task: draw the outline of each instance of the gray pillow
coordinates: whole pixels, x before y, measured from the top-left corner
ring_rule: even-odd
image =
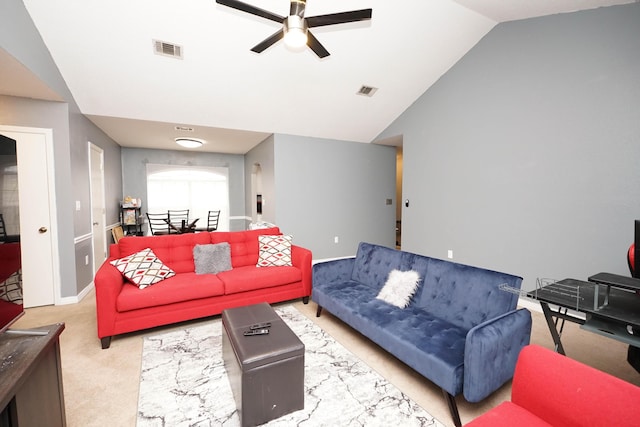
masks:
[[[226,242],[215,244],[195,245],[193,251],[196,274],[216,274],[220,272],[227,271],[232,269],[230,249],[230,245]]]

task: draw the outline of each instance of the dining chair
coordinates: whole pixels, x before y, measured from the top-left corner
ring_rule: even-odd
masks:
[[[0,213],[0,241],[5,241],[7,238],[7,236],[3,214]]]
[[[221,210],[217,210],[215,211],[209,211],[208,214],[207,231],[213,231],[217,230],[218,226],[219,218]]]
[[[169,224],[169,213],[167,212],[165,213],[146,213],[151,234],[154,235],[164,235],[172,233],[172,229]]]
[[[179,230],[183,229],[183,225],[189,225],[189,209],[184,210],[168,210],[168,214],[169,222],[175,226]],[[175,229],[171,231],[175,232]]]

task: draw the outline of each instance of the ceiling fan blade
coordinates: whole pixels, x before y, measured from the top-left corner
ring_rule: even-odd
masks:
[[[314,16],[306,18],[307,24],[309,28],[330,25],[346,23],[367,20],[371,19],[372,15],[372,9],[362,9],[353,11],[330,14]]]
[[[280,40],[284,37],[284,30],[281,29],[252,48],[251,51],[258,53],[262,52]]]
[[[330,54],[318,40],[310,31],[307,31],[308,39],[307,46],[320,58],[324,58],[330,55]]]
[[[237,0],[216,0],[216,3],[226,6],[248,13],[267,19],[277,22],[282,23],[286,18],[270,12],[248,4],[242,2]]]

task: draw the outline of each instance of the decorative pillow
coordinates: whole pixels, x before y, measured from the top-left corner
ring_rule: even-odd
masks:
[[[400,308],[406,308],[417,289],[420,282],[420,277],[418,273],[412,270],[408,271],[401,271],[393,269],[389,274],[388,279],[376,298],[384,301]]]
[[[226,241],[221,243],[213,244],[195,245],[193,251],[196,274],[216,274],[220,272],[227,271],[232,269],[230,244]]]
[[[115,266],[125,277],[135,284],[141,289],[145,288],[175,275],[175,272],[165,265],[156,256],[149,247],[138,252],[123,258],[111,261],[111,264]]]
[[[258,267],[277,266],[292,266],[291,253],[291,246],[292,236],[288,235],[258,235],[259,249],[259,256],[257,264]]]
[[[21,269],[19,269],[7,278],[4,282],[0,283],[0,299],[4,300],[11,303],[18,304],[23,304],[22,287],[22,280]]]

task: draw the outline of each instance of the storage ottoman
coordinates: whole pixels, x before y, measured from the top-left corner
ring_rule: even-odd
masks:
[[[291,412],[304,408],[304,345],[272,308],[268,303],[223,310],[222,315],[222,347],[224,363],[238,410],[241,426],[245,427],[259,425]],[[252,336],[243,336],[252,324],[270,322],[269,334]]]

